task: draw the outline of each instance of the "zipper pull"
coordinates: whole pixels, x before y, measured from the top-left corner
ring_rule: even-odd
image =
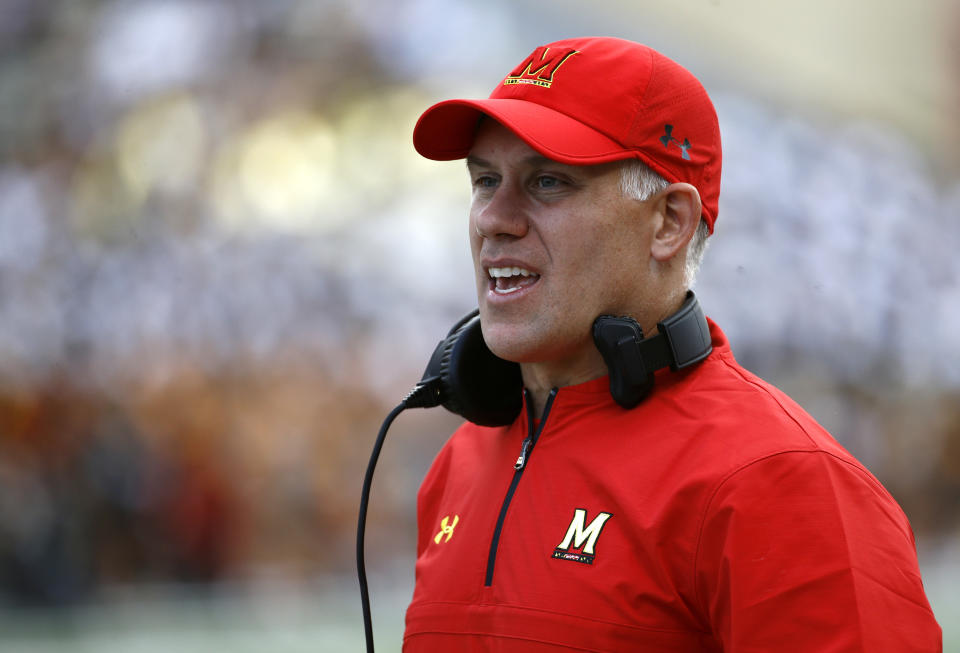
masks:
[[[525,466],[527,457],[532,445],[532,438],[528,436],[527,438],[523,440],[521,452],[514,466],[515,469],[519,471]]]

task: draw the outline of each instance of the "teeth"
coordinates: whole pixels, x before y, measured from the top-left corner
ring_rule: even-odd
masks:
[[[492,267],[487,270],[490,277],[495,278],[517,276],[529,277],[535,275],[526,269],[518,267]]]

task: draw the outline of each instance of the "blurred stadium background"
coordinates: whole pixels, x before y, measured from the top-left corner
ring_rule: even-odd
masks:
[[[726,148],[719,225],[697,287],[704,305],[726,330],[742,362],[794,395],[885,483],[912,519],[930,598],[945,633],[945,651],[960,651],[960,124],[960,6],[954,0],[770,3],[759,0],[568,1],[364,0],[0,0],[0,651],[353,651],[362,649],[359,595],[353,575],[355,518],[362,473],[380,420],[418,378],[436,341],[474,302],[465,227],[468,190],[462,163],[423,162],[409,144],[414,119],[434,100],[460,95],[485,96],[507,69],[538,44],[568,36],[606,33],[656,46],[697,73],[716,99]],[[424,471],[456,421],[439,411],[403,414],[390,434],[374,486],[367,553],[379,650],[398,650],[404,609],[412,588],[415,493]]]

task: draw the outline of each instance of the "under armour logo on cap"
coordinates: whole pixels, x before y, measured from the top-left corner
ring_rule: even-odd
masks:
[[[665,148],[668,148],[671,142],[676,144],[681,150],[681,155],[683,159],[688,160],[691,158],[688,151],[692,145],[686,137],[682,143],[676,138],[672,136],[673,125],[667,124],[664,126],[665,134],[659,139],[663,144]]]

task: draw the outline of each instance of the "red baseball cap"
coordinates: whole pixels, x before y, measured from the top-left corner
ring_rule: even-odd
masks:
[[[631,41],[606,37],[564,39],[536,48],[499,83],[487,100],[453,99],[435,104],[423,113],[414,130],[414,146],[421,155],[434,160],[452,160],[466,157],[471,149],[480,117],[487,114],[513,131],[536,151],[553,160],[572,165],[590,165],[636,157],[671,182],[688,182],[700,191],[704,217],[712,233],[717,216],[721,171],[721,141],[716,111],[703,86],[689,71],[651,48]]]

